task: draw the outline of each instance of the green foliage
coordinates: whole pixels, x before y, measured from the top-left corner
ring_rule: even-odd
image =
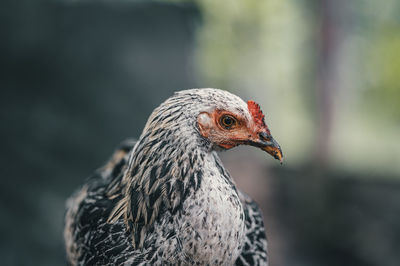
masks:
[[[378,107],[376,109],[395,120],[400,121],[400,25],[393,25],[391,26],[382,26],[375,34],[365,54],[364,61],[365,59],[366,76],[368,87],[366,93],[368,103]]]

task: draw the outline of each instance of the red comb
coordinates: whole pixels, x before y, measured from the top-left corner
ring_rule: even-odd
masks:
[[[267,127],[264,120],[264,115],[261,110],[260,105],[253,101],[247,101],[248,109],[253,118],[254,122],[261,127]]]

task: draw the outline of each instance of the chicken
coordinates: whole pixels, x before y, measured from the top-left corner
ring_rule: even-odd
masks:
[[[273,138],[264,120],[264,116],[258,104],[252,101],[245,102],[238,97],[226,91],[215,89],[192,89],[177,92],[152,112],[138,141],[129,140],[123,143],[104,166],[95,172],[85,183],[67,202],[64,234],[67,258],[71,265],[249,265],[268,265],[267,244],[261,211],[252,199],[237,189],[234,180],[224,168],[216,151],[229,149],[242,144],[251,145],[262,149],[281,161],[283,156],[280,146]]]

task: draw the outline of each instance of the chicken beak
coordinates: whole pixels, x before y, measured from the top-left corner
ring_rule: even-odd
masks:
[[[261,132],[259,135],[259,141],[257,146],[268,153],[276,159],[279,160],[282,165],[283,159],[283,154],[280,146],[274,138],[269,134],[265,132]]]

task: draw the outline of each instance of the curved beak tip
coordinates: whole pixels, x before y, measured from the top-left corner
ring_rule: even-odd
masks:
[[[283,165],[283,158],[282,154],[279,158],[280,164],[281,165]]]
[[[281,165],[283,164],[283,154],[280,146],[272,137],[271,139],[272,145],[270,144],[263,147],[262,146],[262,150],[266,151],[268,153],[276,159],[279,160]]]
[[[275,139],[271,136],[269,132],[262,132],[260,133],[259,134],[259,139],[252,141],[250,141],[250,145],[258,147],[266,152],[276,159],[279,160],[281,165],[283,164],[283,154],[280,146]]]
[[[283,155],[281,150],[279,146],[278,148],[275,149],[273,156],[275,159],[279,160],[281,165],[283,164]]]

